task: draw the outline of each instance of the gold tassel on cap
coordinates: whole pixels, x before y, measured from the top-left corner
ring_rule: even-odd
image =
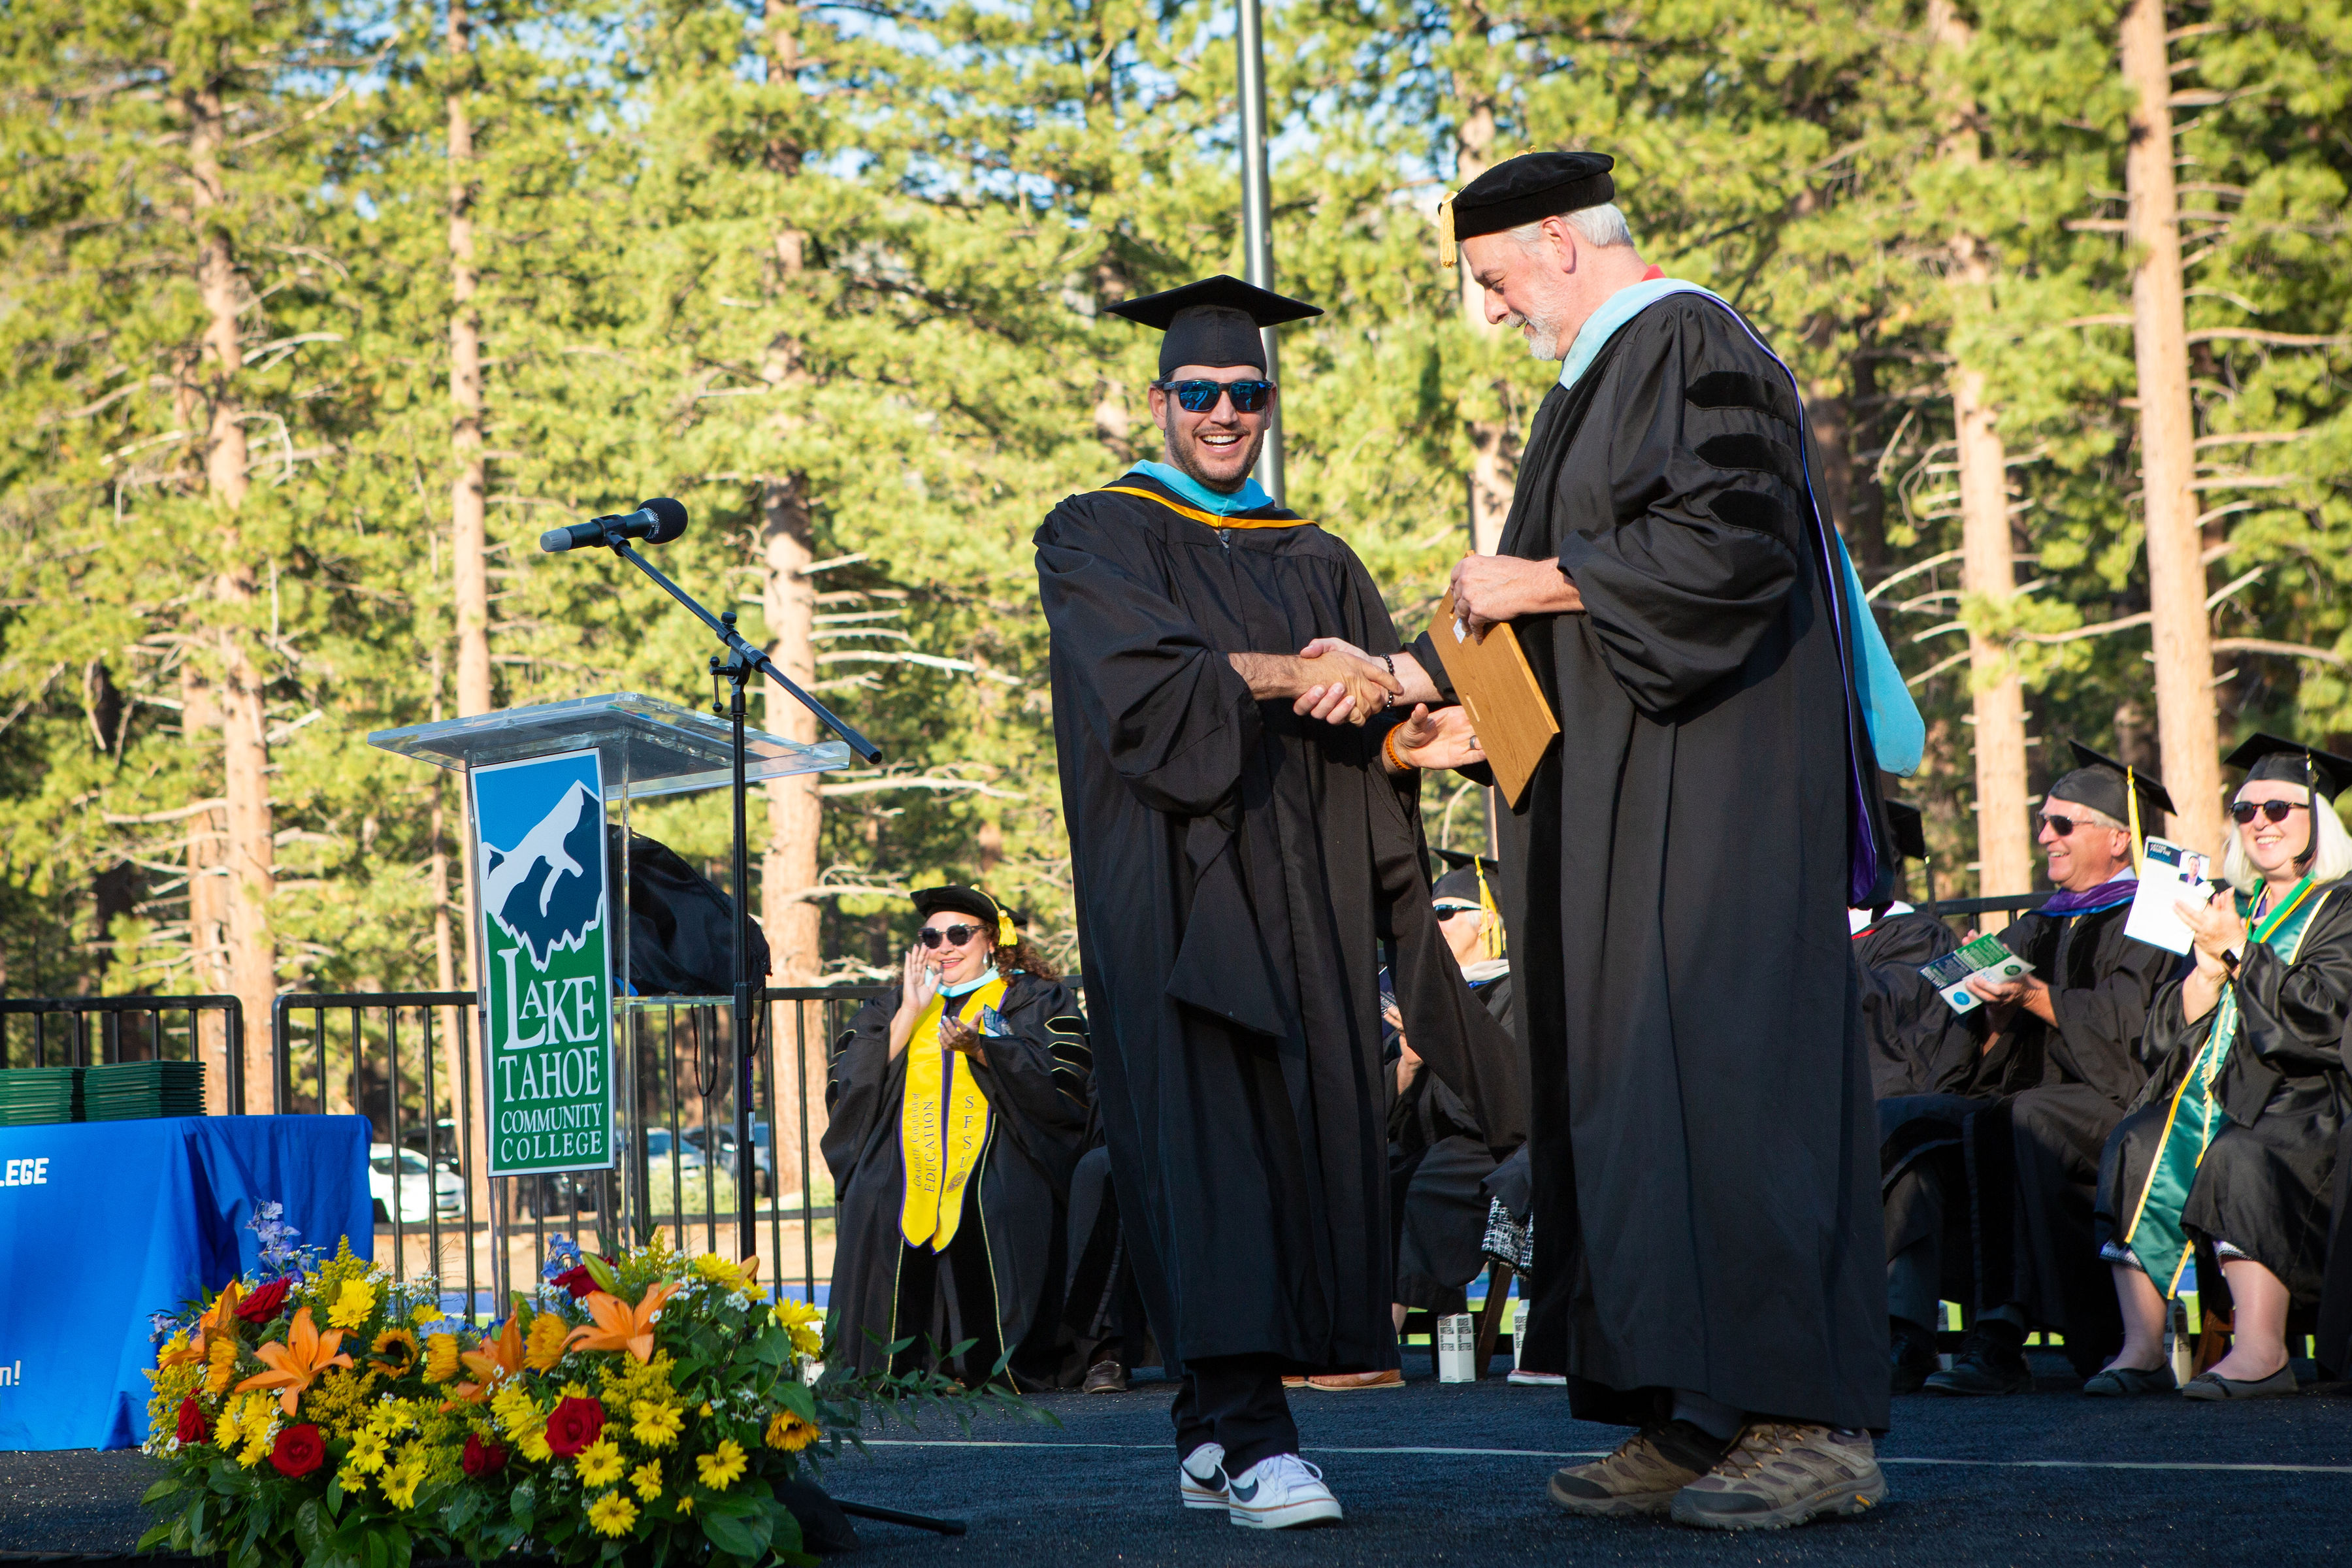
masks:
[[[1010,915],[1003,912],[1000,907],[998,918],[996,937],[997,946],[1010,948],[1017,945],[1018,940],[1017,929]]]
[[[1479,889],[1480,905],[1484,918],[1482,939],[1486,956],[1491,960],[1504,956],[1505,938],[1502,920],[1498,905],[1490,889],[1483,869],[1483,862],[1474,858]]]
[[[2140,874],[2144,865],[2143,837],[2136,784],[2136,771],[2127,764],[2126,768],[2127,823],[2131,857],[2136,877]]]
[[[1457,250],[1453,207],[1456,192],[1448,192],[1440,203],[1437,219],[1440,263],[1442,268],[1450,269],[1457,266]]]

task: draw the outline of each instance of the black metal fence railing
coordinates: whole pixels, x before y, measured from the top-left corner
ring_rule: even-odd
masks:
[[[733,1054],[728,1003],[721,997],[621,998],[617,1012],[615,1163],[611,1170],[489,1179],[480,1118],[472,992],[281,995],[272,1016],[273,1102],[278,1111],[362,1114],[371,1121],[370,1180],[377,1235],[374,1256],[404,1279],[438,1279],[447,1311],[484,1319],[501,1315],[509,1291],[534,1284],[551,1237],[561,1231],[605,1254],[663,1231],[682,1250],[733,1252],[736,1223]],[[813,1136],[834,1042],[873,988],[769,988],[764,1027],[752,1059],[753,1169],[762,1282],[814,1301],[819,1284],[819,1227],[833,1218],[834,1205],[820,1198]]]
[[[1966,899],[1951,899],[1920,903],[1916,906],[1918,911],[1947,920],[1992,913],[2018,913],[2039,907],[2053,896],[2049,890]]]
[[[89,1066],[156,1059],[197,1060],[224,1067],[223,1102],[232,1114],[245,1110],[244,1020],[240,998],[223,994],[0,998],[0,1069],[17,1067]],[[29,1026],[14,1022],[29,1017]]]

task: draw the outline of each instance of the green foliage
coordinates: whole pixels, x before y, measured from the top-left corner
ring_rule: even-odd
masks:
[[[1029,537],[1052,503],[1158,451],[1144,397],[1157,344],[1104,305],[1240,263],[1230,8],[1131,3],[915,4],[888,13],[669,0],[582,6],[505,0],[471,13],[472,53],[453,60],[437,5],[252,0],[197,8],[35,0],[1,17],[0,128],[11,160],[0,246],[0,983],[17,992],[186,988],[189,805],[221,795],[219,743],[179,706],[230,635],[258,650],[269,685],[281,982],[326,988],[433,984],[433,916],[453,907],[457,803],[445,780],[367,747],[369,731],[453,713],[447,110],[466,102],[486,359],[496,699],[502,706],[621,689],[701,701],[708,637],[614,561],[532,552],[541,528],[670,492],[696,513],[665,566],[761,637],[760,529],[779,492],[805,503],[818,562],[818,691],[887,748],[885,765],[829,779],[820,865],[840,891],[822,906],[834,973],[886,970],[911,917],[893,889],[976,879],[1032,914],[1049,951],[1076,961]],[[1436,269],[1430,216],[1465,147],[1607,149],[1645,257],[1740,304],[1798,372],[1814,408],[1825,491],[1872,584],[1958,547],[1948,374],[1957,354],[1986,368],[2009,454],[2027,591],[2002,611],[1960,599],[1955,562],[1908,575],[1878,601],[1932,726],[1924,797],[1945,866],[1969,859],[1966,629],[2003,641],[2026,679],[2041,775],[2071,733],[2105,743],[2147,684],[2144,611],[2122,164],[2125,116],[2110,6],[1981,0],[1952,9],[1969,47],[1939,45],[1927,3],[1289,1],[1267,16],[1278,280],[1329,311],[1282,334],[1290,499],[1365,556],[1407,636],[1420,630],[1466,536],[1464,491],[1481,426],[1523,434],[1550,372],[1464,319],[1458,284]],[[2352,428],[2345,418],[2347,5],[2211,0],[2173,8],[2201,468],[2223,638],[2231,723],[2352,732]],[[231,380],[255,457],[238,546],[261,569],[249,606],[222,601],[223,520],[204,482],[196,249],[215,230],[236,241],[243,364]],[[706,864],[724,856],[724,802],[714,796],[643,809],[636,824]],[[191,105],[204,94],[223,114],[222,199],[196,202],[186,168]],[[1484,832],[1476,795],[1444,779],[1423,792],[1432,837],[1475,847]],[[1955,237],[1982,247],[1983,284],[1954,286]]]

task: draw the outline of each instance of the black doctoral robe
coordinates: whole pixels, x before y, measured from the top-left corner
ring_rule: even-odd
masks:
[[[1635,1425],[1660,1413],[1658,1389],[1690,1388],[1743,1409],[1809,1422],[1879,1429],[1888,1412],[1881,1234],[1869,1069],[1844,910],[1885,898],[1895,857],[1842,640],[1843,615],[1803,459],[1803,416],[1788,373],[1724,305],[1685,293],[1654,302],[1614,333],[1572,388],[1554,387],[1537,414],[1500,548],[1503,554],[1559,562],[1582,595],[1584,612],[1520,620],[1516,630],[1563,733],[1503,823],[1502,880],[1533,1086],[1534,1289],[1524,1367],[1568,1373],[1578,1416]],[[1419,662],[1442,683],[1442,664],[1424,636]]]
[[[1084,1148],[1091,1062],[1084,1012],[1069,986],[1015,971],[997,1011],[1011,1033],[987,1038],[972,1074],[991,1107],[986,1144],[932,1302],[901,1302],[905,1173],[899,1133],[909,1055],[925,1045],[915,1039],[894,1059],[888,1054],[888,1029],[901,1001],[897,992],[866,1001],[841,1038],[827,1086],[828,1123],[821,1145],[837,1192],[836,1251],[828,1313],[828,1334],[855,1371],[875,1371],[885,1364],[884,1346],[908,1338],[940,1351],[968,1339],[1014,1350],[1010,1370],[1023,1387],[1059,1386],[1079,1376],[1062,1325],[1066,1213],[1071,1173]],[[967,1258],[984,1279],[984,1293],[964,1276]]]
[[[2238,1032],[2213,1088],[2227,1119],[2199,1162],[2180,1215],[2184,1230],[2209,1242],[2226,1242],[2281,1279],[2298,1310],[2320,1303],[2336,1181],[2336,1161],[2352,1101],[2343,1047],[2347,1018],[2352,1018],[2352,883],[2337,882],[2310,895],[2326,900],[2311,916],[2292,963],[2266,944],[2247,942],[2232,984],[2239,1010]],[[2098,1191],[2097,1248],[2119,1242],[2145,1184],[2174,1097],[2217,1020],[2218,1007],[2192,1023],[2184,1021],[2182,984],[2175,982],[2158,997],[2147,1021],[2144,1051],[2153,1069],[2137,1106],[2107,1140]],[[2200,1294],[2212,1287],[2200,1273]]]
[[[1212,524],[1146,475],[1118,481],[1151,498],[1098,490],[1063,501],[1035,534],[1042,603],[1051,631],[1054,718],[1106,1138],[1122,1223],[1160,1349],[1181,1360],[1265,1352],[1313,1371],[1394,1368],[1378,947],[1393,938],[1400,1005],[1417,1050],[1497,1140],[1523,1136],[1527,1114],[1521,1070],[1472,998],[1435,929],[1416,806],[1416,774],[1391,782],[1378,763],[1381,728],[1324,725],[1252,697],[1227,654],[1296,651],[1319,634],[1380,653],[1399,646],[1381,596],[1351,549],[1317,525],[1260,526],[1296,515],[1269,509]]]
[[[2062,1332],[2077,1368],[2095,1371],[2120,1342],[2121,1320],[2106,1269],[2097,1259],[2092,1227],[2100,1149],[2147,1079],[2140,1042],[2151,998],[2181,961],[2168,951],[2124,936],[2128,901],[2076,915],[2028,911],[1998,934],[2052,988],[2054,1027],[2019,1009],[1999,1038],[1990,1035],[1986,1008],[1958,1017],[1969,1044],[1966,1070],[1954,1069],[1940,1091],[1889,1098],[1878,1106],[1889,1259],[1927,1243],[1910,1267],[1930,1277],[1941,1298],[1984,1309],[2018,1304],[2032,1322]]]
[[[1864,1031],[1869,1047],[1874,1095],[1880,1100],[1907,1094],[1957,1092],[1973,1070],[1978,1055],[1976,1041],[1962,1015],[1955,1014],[1920,968],[1953,951],[1958,941],[1944,921],[1913,910],[1890,912],[1853,935],[1852,948],[1860,978]]]

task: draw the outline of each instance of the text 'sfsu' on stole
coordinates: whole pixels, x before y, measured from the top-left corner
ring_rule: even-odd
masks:
[[[599,752],[589,750],[476,769],[471,773],[481,913],[487,1087],[492,1175],[608,1168],[614,1163],[609,889]]]

